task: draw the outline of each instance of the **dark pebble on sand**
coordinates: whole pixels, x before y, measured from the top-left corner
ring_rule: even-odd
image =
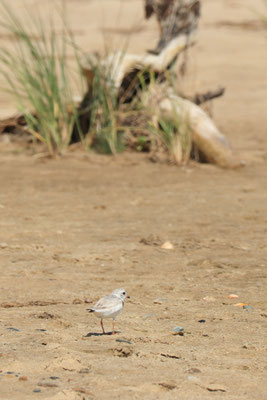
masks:
[[[78,372],[81,374],[85,374],[90,373],[90,369],[88,368],[83,368]]]
[[[116,339],[116,342],[123,343],[132,344],[131,341],[126,340],[122,339]]]
[[[173,328],[173,331],[178,333],[184,331],[184,328],[180,326],[175,326],[177,327]]]

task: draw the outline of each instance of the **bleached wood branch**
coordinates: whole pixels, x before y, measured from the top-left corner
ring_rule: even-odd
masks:
[[[145,104],[153,109],[154,114],[157,115],[158,119],[163,118],[163,119],[174,120],[178,115],[181,121],[188,121],[189,123],[192,136],[192,141],[196,146],[204,155],[208,162],[212,163],[225,168],[235,168],[242,165],[240,161],[233,152],[229,143],[225,136],[220,132],[211,119],[202,108],[190,101],[182,98],[168,91],[162,91],[162,88],[158,85],[154,85],[150,92],[145,95],[144,102]]]
[[[191,36],[181,35],[171,40],[166,47],[162,50],[160,54],[152,54],[148,53],[144,55],[137,55],[126,53],[119,51],[110,55],[99,63],[100,65],[108,71],[115,87],[115,88],[119,89],[123,79],[126,75],[135,69],[141,70],[150,68],[155,72],[164,72],[174,59],[189,46],[193,44],[195,35],[193,32]],[[98,59],[94,60],[91,55],[89,59],[84,61],[82,68],[83,72],[87,79],[89,85],[91,84],[93,77],[93,70],[99,61]]]

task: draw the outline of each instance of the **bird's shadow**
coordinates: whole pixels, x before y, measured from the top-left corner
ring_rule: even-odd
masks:
[[[88,332],[90,333],[86,333],[88,334],[83,337],[91,337],[93,336],[98,337],[112,335],[112,332],[101,333],[93,332]],[[115,331],[115,334],[121,333],[119,331]]]

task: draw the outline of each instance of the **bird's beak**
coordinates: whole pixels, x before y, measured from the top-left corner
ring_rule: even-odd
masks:
[[[127,298],[130,299],[130,297],[131,296],[127,295]]]

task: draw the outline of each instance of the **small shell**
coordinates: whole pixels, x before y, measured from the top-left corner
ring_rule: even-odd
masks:
[[[161,247],[161,248],[165,249],[170,250],[174,249],[174,247],[172,243],[168,241],[167,241],[166,242],[165,241]]]
[[[239,296],[235,294],[231,294],[227,297],[230,299],[235,299],[239,297]]]

